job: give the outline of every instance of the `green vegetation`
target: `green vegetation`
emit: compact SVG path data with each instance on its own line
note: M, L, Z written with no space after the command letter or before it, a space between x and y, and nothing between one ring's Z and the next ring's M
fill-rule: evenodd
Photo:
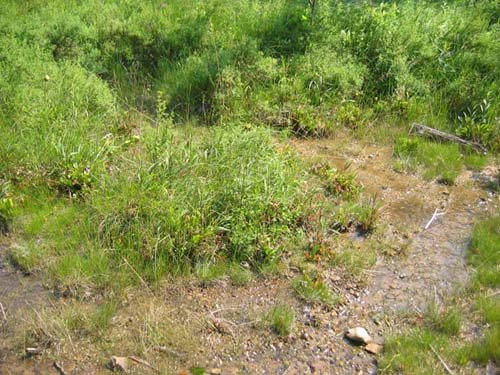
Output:
M398 171L410 170L408 171L416 170L420 164L423 168L423 176L427 179L431 180L435 179L439 182L452 185L460 172L462 168L462 156L458 146L453 144L441 144L422 140L418 138L401 138L396 141L394 148L394 156L396 157L395 170ZM475 160L469 157L468 162L472 164Z
M340 296L334 294L330 289L323 279L320 273L313 271L311 272L303 272L302 276L297 278L292 281L292 286L298 296L306 302L309 303L321 305L327 307L332 307L336 305L340 302Z
M469 253L469 260L472 265L478 269L474 282L477 286L483 286L493 288L500 286L500 275L498 270L500 263L500 217L495 217L481 223L480 225L476 225L474 229L471 245L471 250Z
M204 264L248 262L255 270L280 258L283 242L301 233L312 195L303 188L307 175L292 154L273 145L272 131L258 126L266 125L302 136L321 136L333 133L338 125L351 129L376 128L379 123L406 124L417 119L487 145L492 151L498 148L500 97L498 54L500 33L496 1L485 1L470 7L467 2L427 3L314 2L290 1L238 1L229 3L212 0L187 5L183 2L79 2L55 1L45 4L31 0L21 6L13 0L0 4L0 130L3 135L0 145L0 228L4 233L12 226L26 241L19 249L12 250L11 259L27 272L48 266L57 279L75 286L80 283L104 286L115 283L160 281L167 273L183 273ZM396 156L424 165L426 177L453 184L463 160L456 146L409 140L396 144ZM357 198L360 191L353 172L324 165L316 171L335 205ZM374 202L356 204L337 209L335 228L344 230L355 223L366 233L374 229L379 209ZM469 156L467 164L479 166L482 162Z
M269 314L268 319L271 323L272 328L275 333L279 336L283 338L287 337L291 334L294 327L295 317L294 311L290 307L282 305L277 305L271 310Z
M151 297L174 276L196 277L203 286L222 279L243 287L259 276L280 275L290 260L300 257L303 274L292 281L293 291L306 303L332 308L341 301L322 277L322 267L338 267L358 276L377 260L376 238L362 249L338 234L352 231L376 237L381 207L375 196L367 199L354 171L322 163L309 169L286 144L290 137L333 137L341 133L379 141L394 140L395 169L403 171L420 171L428 179L453 185L464 164L473 171L482 169L490 158L456 146L402 136L411 122L418 121L485 145L491 155L500 152L500 4L498 0L430 2L404 1L263 0L147 1L3 0L0 5L0 241L8 240L8 260L24 274L40 273L56 293L69 298L26 319L25 345L74 347L73 340L90 341L109 355L117 342L127 342L129 353L151 353L164 345L191 351L196 335L170 320L171 311L161 310L161 299L150 306L133 305L144 324L121 331L113 325L116 317L128 308L129 292L144 288ZM429 345L456 362L499 360L498 302L486 290L499 287L498 218L476 227L469 260L478 270L472 285L475 310L482 318L483 339L451 353L448 336L460 333L467 318L448 306L432 306L414 332L388 342L385 370L419 373L420 354L424 364L437 365ZM294 312L285 306L276 306L269 316L274 331L284 338L293 330ZM174 373L167 361L160 361L164 373Z
M468 365L471 361L486 365L490 360L500 365L500 299L496 291L500 284L498 273L500 262L500 215L475 224L469 254L469 261L475 268L475 276L471 283L470 293L454 299L442 305L430 304L422 319L417 319L415 326L410 332L390 339L386 342L385 355L381 362L382 373L399 373L403 371L408 373L421 374L431 373L437 369L443 368L435 352L445 357L448 364L453 366L462 367ZM480 338L473 334L472 340L457 340L456 336L463 333L462 322L466 321L478 327L481 333ZM463 308L466 304L473 307L472 309Z

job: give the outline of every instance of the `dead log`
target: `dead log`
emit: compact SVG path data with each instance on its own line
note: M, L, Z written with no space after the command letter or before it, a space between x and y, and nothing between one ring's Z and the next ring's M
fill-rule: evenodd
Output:
M430 138L438 140L452 142L457 143L463 146L468 146L472 148L478 152L486 152L487 148L483 145L478 143L469 141L461 138L455 135L444 132L418 123L413 123L411 126L410 132L414 132L420 135Z

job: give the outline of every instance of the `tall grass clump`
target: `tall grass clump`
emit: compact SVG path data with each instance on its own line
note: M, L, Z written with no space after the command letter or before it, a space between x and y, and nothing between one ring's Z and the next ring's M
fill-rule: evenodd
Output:
M263 129L244 131L239 128L216 128L199 137L182 130L173 128L168 121L157 128L151 128L143 134L144 155L134 161L129 174L121 172L104 179L88 198L93 222L98 229L97 236L104 246L112 249L111 256L119 259L125 257L142 269L157 276L169 271L188 268L202 261L246 261L255 264L276 260L281 252L280 241L297 231L305 200L301 189L304 179L292 155L276 151L273 146L270 131Z

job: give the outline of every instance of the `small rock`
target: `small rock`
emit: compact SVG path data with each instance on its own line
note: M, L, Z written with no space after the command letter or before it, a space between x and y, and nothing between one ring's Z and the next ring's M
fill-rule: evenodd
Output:
M379 344L372 342L371 342L367 344L365 348L366 351L372 354L378 355L379 354L383 351L383 346Z
M210 370L210 374L213 375L217 375L222 374L222 370L219 368L213 368Z
M111 357L110 366L112 370L116 370L127 371L128 365L128 361L127 357L121 357L113 356Z
M361 327L356 327L348 330L346 334L346 337L351 340L357 342L361 343L366 344L370 343L372 340L372 338L368 333L365 328Z

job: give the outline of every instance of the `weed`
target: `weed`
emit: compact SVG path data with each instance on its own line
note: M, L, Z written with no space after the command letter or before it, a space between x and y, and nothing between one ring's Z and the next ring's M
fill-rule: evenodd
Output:
M431 373L436 373L436 369L441 369L441 365L435 355L430 348L432 346L447 359L449 358L448 347L448 343L444 337L437 335L431 331L423 329L416 329L400 336L387 338L384 348L385 353L383 358L380 362L380 370L382 374L395 374L403 372L418 375L423 375Z
M478 299L476 306L481 313L484 318L484 322L493 326L500 324L500 299L492 297L483 297Z
M328 307L332 307L336 305L340 302L340 297L336 295L332 292L324 281L319 273L314 272L310 273L304 272L302 277L297 278L292 281L292 287L296 292L305 302L309 303L322 305Z
M283 338L289 337L293 330L295 321L295 313L290 307L282 305L277 305L268 313L268 319L271 323L272 328L275 333L279 336Z
M479 269L475 276L475 284L494 288L500 286L500 275L498 271L498 267L500 263L500 217L497 216L482 222L474 227L468 258L470 263Z
M0 180L0 234L6 234L9 230L10 223L12 219L12 213L14 206L14 202L10 192L10 183L6 182Z
M441 333L446 335L453 336L457 335L460 331L461 325L461 317L459 312L457 309L440 306L434 303L430 303L427 307L424 316L424 321L427 327L431 330L435 332Z
M476 153L467 153L464 158L464 163L466 167L474 171L480 172L486 165L489 158L485 155L481 155Z
M451 144L442 144L425 141L414 138L401 138L396 141L394 149L394 154L399 160L395 167L396 170L401 169L413 169L415 164L423 166L423 176L427 179L435 179L439 182L452 185L460 172L462 167L462 157L457 145Z
M372 247L369 242L365 241L363 248L362 248L351 241L344 240L335 245L336 249L330 252L330 259L332 266L341 267L347 270L348 273L356 277L361 276L364 270L374 265L377 259L377 253Z
M356 181L356 174L353 172L348 172L351 163L346 163L342 170L339 170L326 164L320 164L313 166L313 172L321 178L324 182L325 188L327 192L334 196L339 195L347 199L353 199L359 194L360 188Z
M43 258L43 252L34 244L30 244L30 246L16 246L12 247L9 251L9 259L13 266L18 269L22 272L27 275L32 274L36 269L40 267L40 263Z
M483 338L477 342L471 345L465 347L463 350L466 356L471 360L476 361L484 365L491 361L500 362L500 328L496 325L487 331Z
M359 230L363 233L369 233L373 231L376 227L379 219L380 213L380 204L377 200L377 196L373 195L366 201L354 206L353 209L353 215L356 219L356 222Z
M251 270L246 267L244 267L240 265L235 265L230 269L229 274L229 276L232 284L236 286L243 286L248 284L253 278L253 274Z

